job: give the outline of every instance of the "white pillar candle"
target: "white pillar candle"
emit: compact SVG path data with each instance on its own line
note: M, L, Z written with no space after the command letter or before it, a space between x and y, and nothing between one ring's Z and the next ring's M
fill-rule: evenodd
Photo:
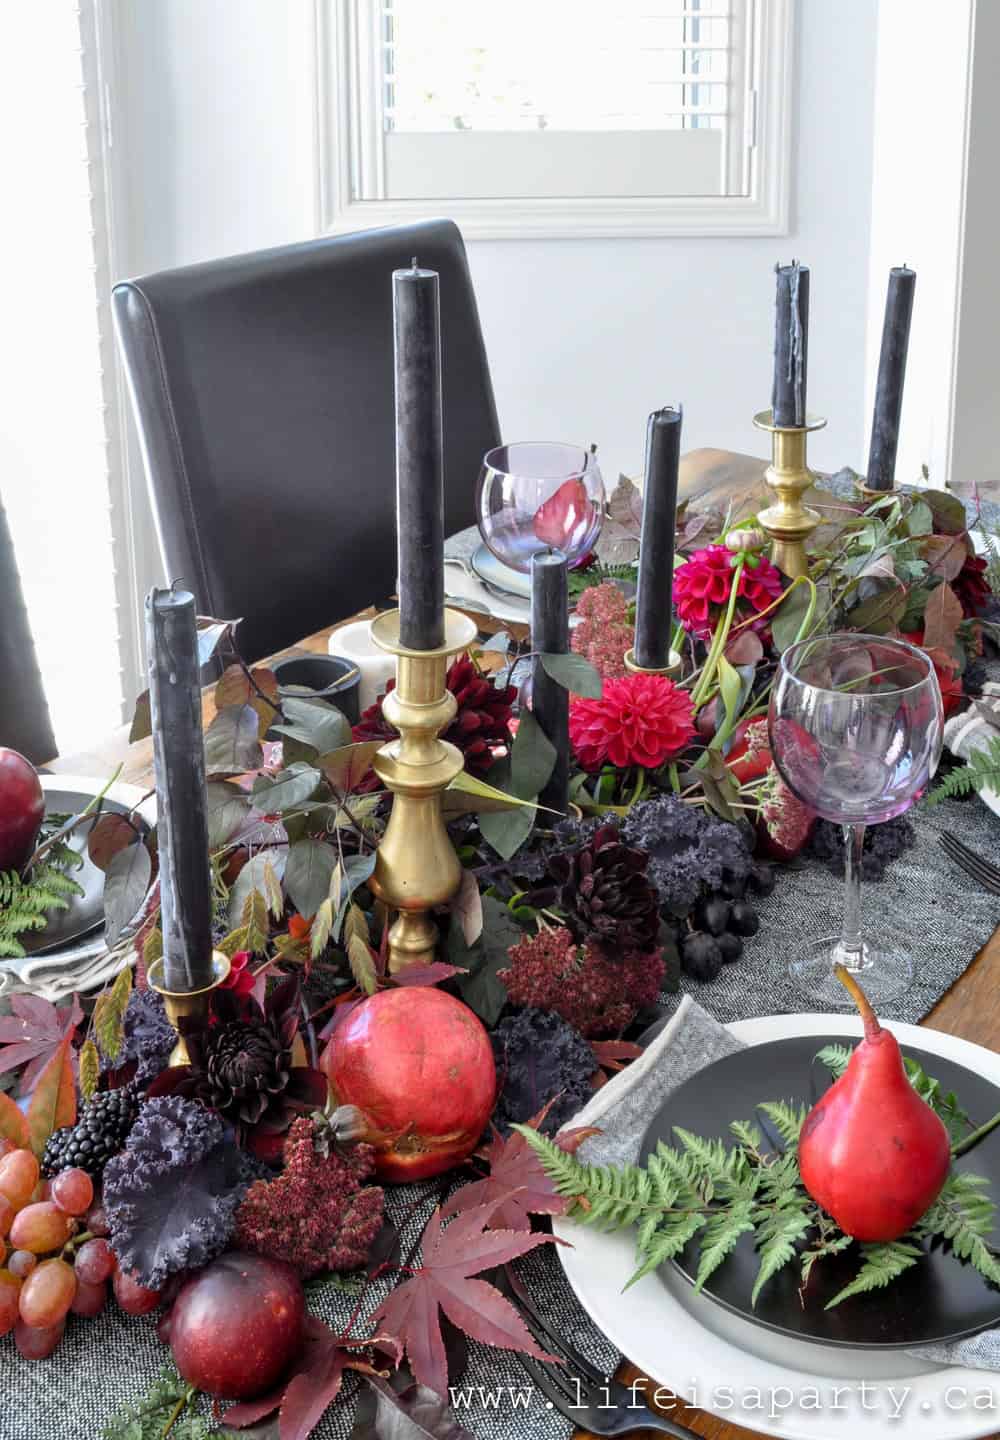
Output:
M368 708L385 692L388 681L395 676L395 657L376 646L371 638L369 620L350 622L331 633L328 644L329 653L351 660L360 671L359 704L362 711Z

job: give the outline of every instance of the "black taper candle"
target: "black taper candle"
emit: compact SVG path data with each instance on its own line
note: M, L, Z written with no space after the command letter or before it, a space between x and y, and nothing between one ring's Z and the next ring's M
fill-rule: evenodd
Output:
M568 718L569 698L567 690L550 677L537 657L541 653L561 654L569 652L568 569L566 556L556 549L533 555L531 563L531 648L535 655L532 679L532 713L543 731L555 748L556 758L552 773L539 798L541 804L565 812L568 801L569 748Z
M151 590L146 601L146 628L156 793L164 989L187 994L212 984L212 892L207 823L204 749L201 722L201 697L195 604L193 594L181 589Z
M805 424L806 407L809 294L809 269L793 260L790 265L776 267L776 306L772 408L774 426L797 427Z
M682 412L680 407L665 407L650 414L647 425L645 471L633 659L643 669L663 669L669 665L672 624L672 587Z
M415 650L434 650L444 644L444 522L439 280L438 273L418 268L415 258L411 269L393 272L398 560L398 584L401 644Z
M908 345L916 278L915 271L904 266L891 268L889 275L866 483L871 490L887 491L893 489Z

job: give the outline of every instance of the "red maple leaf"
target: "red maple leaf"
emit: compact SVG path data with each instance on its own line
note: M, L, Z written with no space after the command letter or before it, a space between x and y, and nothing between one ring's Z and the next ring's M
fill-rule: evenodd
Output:
M50 1002L38 996L23 994L10 997L11 1014L0 1018L0 1073L26 1066L20 1078L20 1094L29 1094L39 1074L68 1034L73 1032L84 1016L78 998L74 993L71 1004L58 1009ZM70 1046L70 1057L75 1075L77 1062L76 1051Z
M373 1313L372 1322L383 1325L405 1348L414 1378L441 1397L448 1393L447 1358L440 1326L441 1312L469 1337L491 1346L524 1352L544 1361L554 1359L539 1348L515 1307L487 1281L471 1278L482 1271L502 1265L553 1239L549 1236L486 1228L502 1201L472 1207L443 1227L441 1208L434 1210L423 1233L423 1266L399 1286Z
M273 1390L258 1398L231 1406L222 1417L229 1429L245 1429L278 1410L278 1440L306 1440L341 1390L345 1370L352 1369L368 1376L383 1375L366 1357L353 1353L359 1349L380 1349L391 1355L397 1365L403 1352L393 1337L376 1335L365 1340L355 1340L337 1335L320 1319L309 1314L305 1322L303 1347L292 1372Z
M536 1155L522 1135L514 1132L506 1140L494 1129L492 1142L486 1150L476 1153L490 1165L490 1175L485 1179L469 1183L455 1192L443 1211L445 1216L463 1213L478 1205L491 1204L496 1207L490 1221L491 1227L521 1232L531 1231L531 1214L563 1215L569 1210L570 1198L559 1196ZM562 1132L554 1142L567 1153L574 1153L587 1137L600 1132L595 1127L579 1127ZM526 1123L533 1129L539 1129L558 1096L555 1096Z
M536 1155L522 1135L515 1133L505 1140L495 1129L485 1157L490 1167L489 1177L465 1185L455 1192L444 1209L444 1215L462 1214L477 1206L490 1205L494 1207L490 1223L492 1227L517 1232L531 1232L531 1214L561 1215L566 1213L570 1202L559 1195Z

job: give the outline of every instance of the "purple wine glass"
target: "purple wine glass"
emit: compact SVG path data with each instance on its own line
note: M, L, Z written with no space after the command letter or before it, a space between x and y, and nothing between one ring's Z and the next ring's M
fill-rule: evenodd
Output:
M793 793L820 816L843 827L845 851L845 909L841 936L813 941L789 963L792 982L828 1006L841 1009L847 1000L833 970L837 963L861 977L870 999L877 1005L901 995L913 981L914 965L909 955L875 950L864 941L861 926L861 862L866 826L900 816L924 793L941 757L943 706L934 666L924 651L898 640L873 635L842 633L800 641L787 649L782 656L771 699L769 725L772 752L777 769Z
M477 485L476 503L477 523L484 542L499 561L522 573L529 573L532 556L546 549L561 550L572 568L588 557L601 531L606 493L594 450L568 444L549 442L522 442L497 447L485 454Z

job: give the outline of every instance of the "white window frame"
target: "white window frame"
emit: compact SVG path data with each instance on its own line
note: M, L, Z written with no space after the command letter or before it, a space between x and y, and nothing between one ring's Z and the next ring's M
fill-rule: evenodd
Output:
M382 81L375 47L367 42L378 0L315 0L317 35L317 124L320 226L324 233L344 232L447 215L459 225L467 239L538 239L682 236L764 236L789 233L792 111L793 0L752 0L746 125L751 141L746 195L502 199L360 200L353 195L352 175L362 175L365 189L379 189L382 148L374 95ZM740 183L745 149L729 158L730 183Z

